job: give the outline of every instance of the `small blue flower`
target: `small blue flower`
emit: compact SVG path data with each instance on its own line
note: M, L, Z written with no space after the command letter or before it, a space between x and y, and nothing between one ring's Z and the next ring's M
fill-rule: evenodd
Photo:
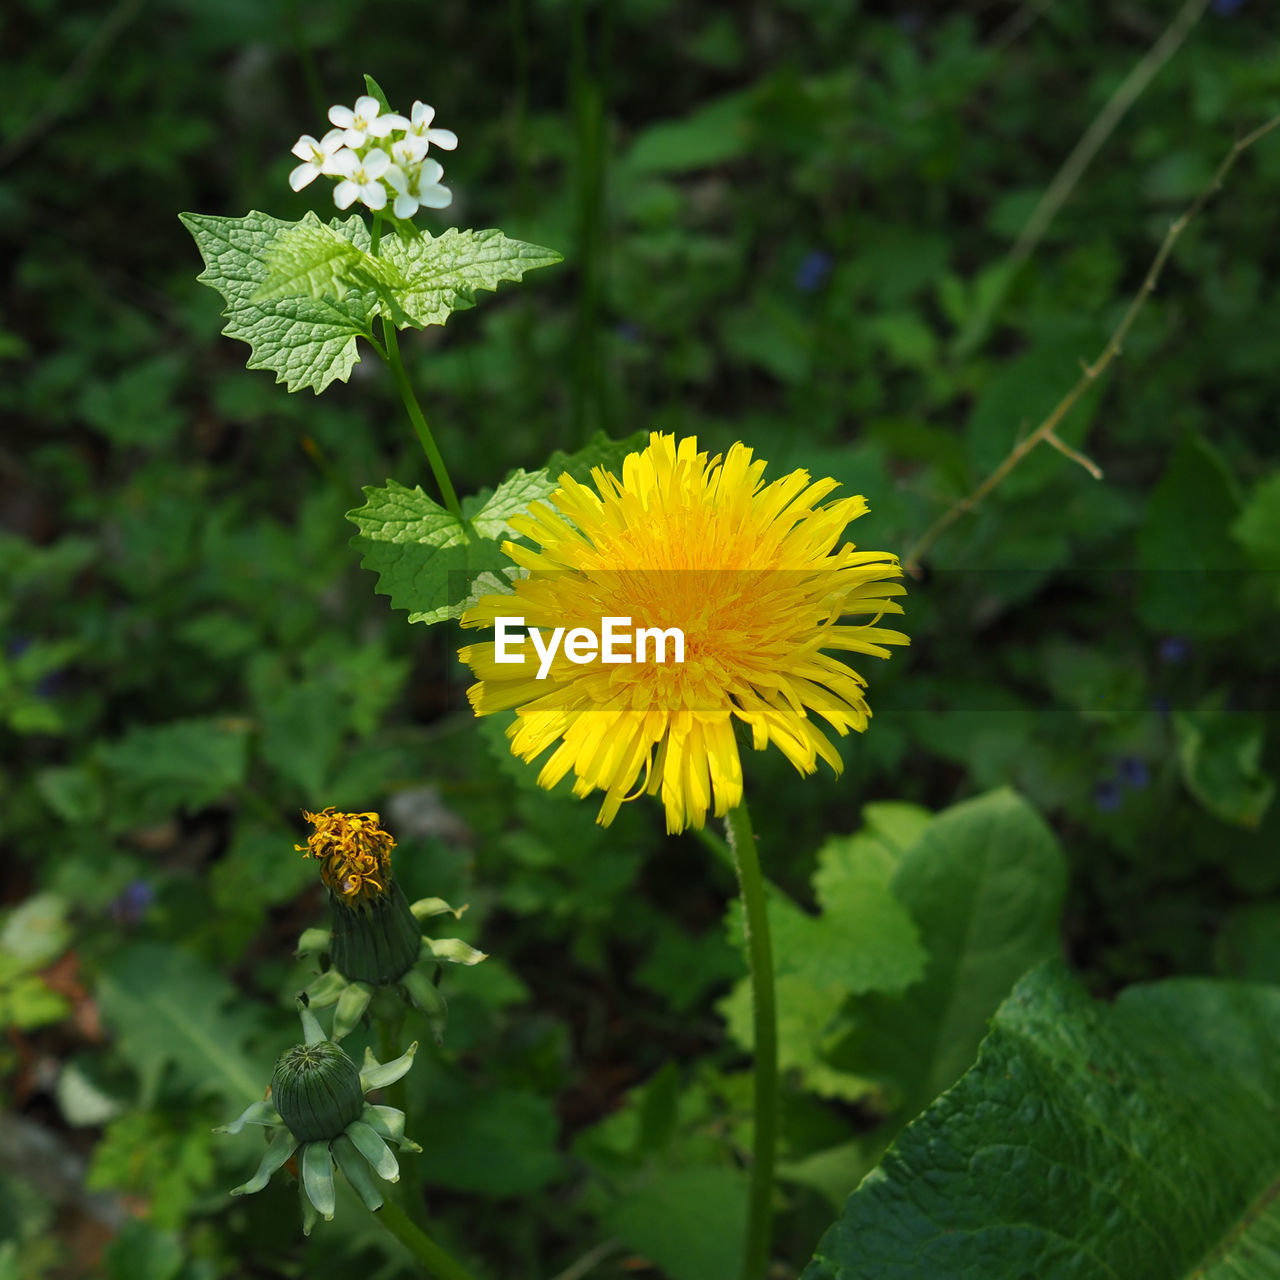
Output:
M1124 756L1117 762L1117 775L1121 784L1133 789L1143 789L1149 784L1149 771L1146 763L1142 758L1135 756Z
M1184 663L1190 656L1192 650L1189 642L1185 637L1173 635L1162 639L1158 647L1158 655L1161 661L1174 665Z
M834 264L832 257L823 250L813 250L806 254L797 268L793 278L794 287L801 293L814 293L826 283Z
M136 925L141 921L155 897L154 889L146 880L138 879L131 882L110 905L109 909L112 919L121 924Z
M1119 785L1110 778L1096 783L1093 792L1093 797L1096 808L1101 812L1106 813L1114 812L1120 807L1122 796Z

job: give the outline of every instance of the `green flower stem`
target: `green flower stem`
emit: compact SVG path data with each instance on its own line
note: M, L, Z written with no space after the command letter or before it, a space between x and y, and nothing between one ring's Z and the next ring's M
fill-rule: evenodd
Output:
M409 1249L430 1275L442 1280L474 1280L471 1274L418 1227L414 1225L394 1201L387 1199L381 1208L374 1215L388 1231Z
M743 904L752 989L754 1037L754 1133L747 1230L742 1271L743 1280L765 1280L771 1252L773 1184L777 1134L778 1074L776 1008L773 955L766 912L764 885L749 814L744 800L726 816L726 831L736 864Z
M395 326L385 314L381 319L383 347L373 344L388 366L397 390L427 458L446 507L465 528L467 523L443 459L405 371L399 350ZM377 256L381 237L382 219L375 214L371 231L371 256Z

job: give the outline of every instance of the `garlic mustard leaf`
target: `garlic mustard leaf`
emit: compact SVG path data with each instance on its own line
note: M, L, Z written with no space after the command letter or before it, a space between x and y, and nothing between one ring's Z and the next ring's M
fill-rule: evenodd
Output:
M272 240L263 257L268 277L252 297L253 302L273 301L288 297L306 297L318 300L340 298L352 290L380 292L406 288L408 282L387 259L375 257L356 245L350 237L337 227L323 223L309 211L300 222L289 225Z
M195 239L206 266L197 279L218 291L226 301L224 335L249 343L253 351L246 367L272 370L291 392L310 386L317 394L335 380L346 381L358 359L357 337L371 338L371 323L379 302L375 290L347 285L342 293L329 296L290 295L259 297L260 291L273 289L269 259L279 238L301 226L254 210L241 219L188 213L179 216ZM353 217L343 222L335 219L328 227L363 253L369 246L368 232L361 218Z
M452 312L474 307L476 289L496 291L499 282L520 280L526 271L560 262L563 256L553 250L511 239L497 229L463 230L451 228L436 238L426 234L408 239L388 237L382 241L380 257L403 275L407 285L395 295L404 316L391 315L400 327L443 324Z

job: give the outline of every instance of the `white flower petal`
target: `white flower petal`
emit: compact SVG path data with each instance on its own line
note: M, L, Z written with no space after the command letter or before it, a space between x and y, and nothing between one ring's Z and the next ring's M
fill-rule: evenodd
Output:
M301 165L297 166L290 172L288 181L290 186L295 192L300 190L313 181L320 174L320 170L313 162L305 161Z
M455 150L458 144L457 134L452 131L444 129L430 129L426 131L425 137L428 142L446 150Z
M410 181L404 170L397 165L392 165L383 176L385 181L399 193L408 192L410 185Z
M354 152L345 149L341 149L325 156L320 171L327 176L351 176L358 164L358 160Z
M321 151L327 154L335 152L344 145L345 129L335 128L328 131L319 142L319 147Z
M345 130L343 140L346 146L352 148L357 148L364 145L366 138L366 131L362 128L356 127L352 127Z
M328 170L333 174L352 178L359 166L359 160L355 152L347 149L336 151L329 159L327 165Z
M375 148L366 155L362 163L364 171L370 179L376 179L383 175L391 165L391 159L387 152L379 148Z
M334 188L334 197L335 205L341 210L347 209L356 199L360 193L360 188L355 182L348 179L341 182Z
M389 127L388 131L392 129L408 130L409 126L409 121L403 116L397 113L388 113L387 115L379 117L379 123L386 122Z
M415 131L424 130L429 127L435 114L435 109L419 100L413 104L412 113L412 126Z
M444 172L442 164L433 159L429 158L423 161L421 170L420 185L433 185L438 183Z
M370 209L376 211L383 209L386 205L387 201L386 189L379 182L371 182L365 184L361 189L361 198L364 204Z
M315 138L310 135L302 135L290 150L293 155L302 160L312 160L320 145Z
M437 209L448 207L452 200L452 193L450 189L439 185L420 186L416 194L420 204L425 207Z
M379 114L380 104L376 98L370 95L362 95L356 101L354 110L356 115L371 120Z
M393 211L395 217L402 219L411 219L418 209L418 201L412 196L406 193L399 194L394 202Z
M332 124L344 130L349 129L354 124L355 114L350 108L336 104L329 109L328 117Z

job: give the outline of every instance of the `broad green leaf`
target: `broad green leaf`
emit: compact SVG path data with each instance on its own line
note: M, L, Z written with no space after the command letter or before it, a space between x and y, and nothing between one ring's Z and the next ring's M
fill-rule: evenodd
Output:
M1162 477L1149 498L1136 545L1141 572L1138 606L1139 617L1153 630L1207 636L1231 634L1245 622L1240 596L1240 551L1229 532L1241 508L1235 481L1219 453L1198 435L1188 432L1179 442Z
M163 817L182 807L199 807L213 803L242 782L247 768L248 724L237 720L209 718L184 720L161 725L135 728L116 742L101 747L99 759L111 781L112 813L123 822Z
M1276 783L1261 767L1264 727L1260 715L1225 710L1221 694L1193 712L1175 712L1174 723L1181 773L1187 789L1207 810L1222 821L1247 828L1258 828L1273 798Z
M364 293L404 289L407 284L400 272L385 258L376 258L359 247L336 227L322 223L314 213L309 212L300 222L286 226L267 246L262 259L267 271L266 278L250 300L257 303L290 297L319 299L344 297L351 289Z
M240 219L187 213L179 216L195 239L207 267L197 279L218 291L227 301L225 335L251 344L250 369L271 369L291 392L310 386L317 394L335 380L346 381L358 359L356 338L371 336L371 320L378 304L374 293L351 289L339 297L285 297L257 300L258 291L268 282L267 256L279 235L299 225L255 211ZM344 223L335 219L329 226L362 250L368 246L368 233L362 220L355 216Z
M956 805L935 818L901 859L889 887L913 918L930 957L922 980L897 999L871 995L854 1004L857 1032L837 1057L838 1064L895 1086L900 1102L898 1117L905 1121L955 1081L971 1065L989 1019L1018 977L1034 964L1058 953L1058 921L1065 887L1065 866L1053 835L1029 804L1004 788Z
M193 1093L217 1095L235 1110L264 1095L270 1072L244 1048L248 1038L259 1030L257 1006L232 989L231 984L188 951L160 943L137 943L117 952L108 963L99 985L98 1000L105 1024L114 1033L119 1050L140 1076L144 1104L155 1100L167 1069L180 1087Z
M670 1280L707 1280L711 1277L733 1277L739 1275L746 1218L747 1180L745 1173L733 1168L707 1168L670 1171L624 1199L604 1215L605 1228L651 1262Z
M406 283L395 291L395 299L405 318L395 316L398 326L443 324L452 312L474 307L476 289L495 291L502 281L519 281L526 271L560 262L563 256L551 249L507 238L498 229L466 230L451 228L436 238L426 234L408 239L389 237L382 242L381 257Z
M1280 992L1268 986L1182 978L1128 989L1111 1005L1094 1001L1053 961L1028 973L998 1011L975 1068L904 1131L881 1164L850 1197L840 1218L824 1237L802 1280L1005 1280L1112 1277L1128 1280L1261 1280L1280 1273Z

